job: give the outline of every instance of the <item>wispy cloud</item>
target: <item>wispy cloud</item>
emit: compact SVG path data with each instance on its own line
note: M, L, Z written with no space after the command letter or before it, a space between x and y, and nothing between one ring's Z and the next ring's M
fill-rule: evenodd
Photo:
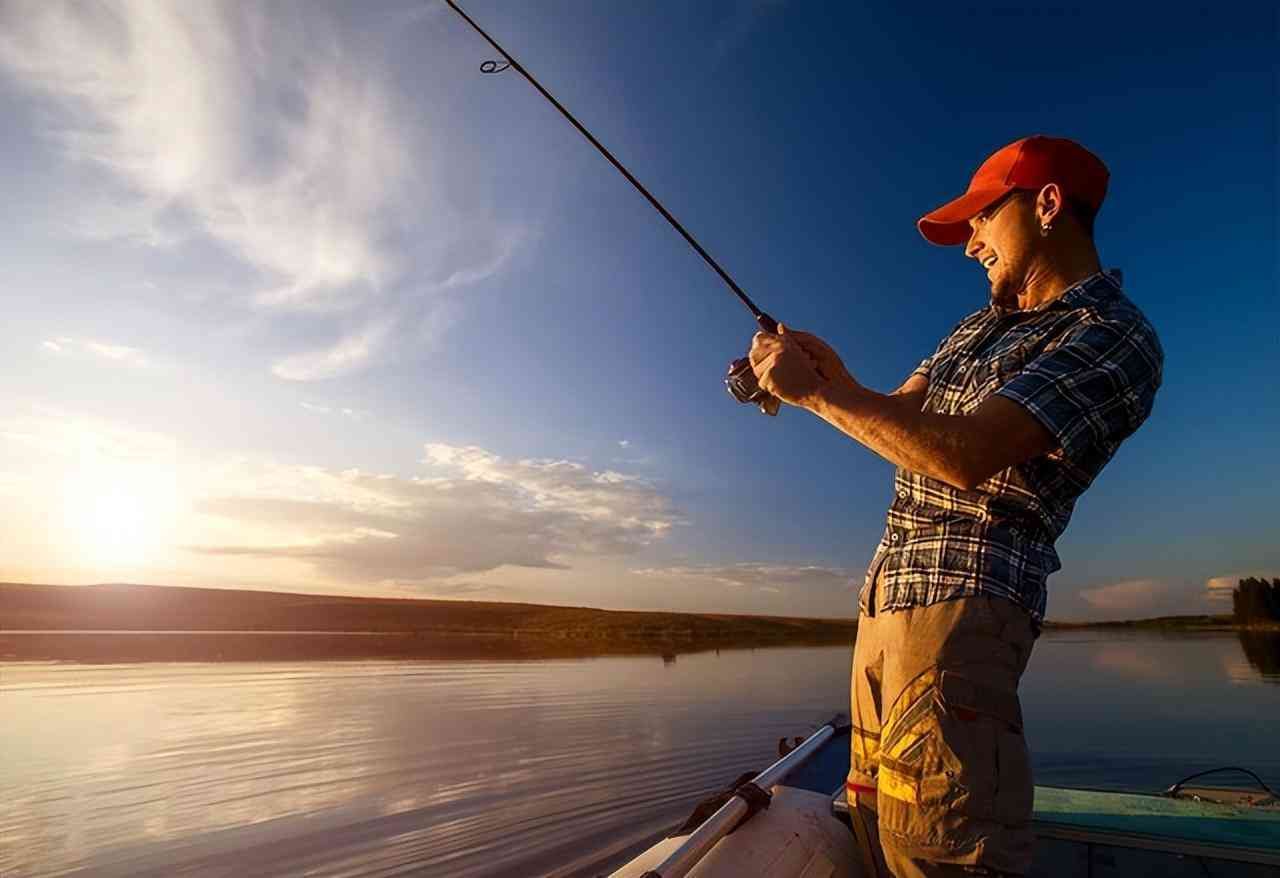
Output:
M847 591L861 584L861 578L853 569L828 567L816 565L782 565L751 562L729 565L703 565L642 568L630 571L638 575L660 579L711 582L730 588L747 588L769 593L795 588L832 592Z
M48 458L61 459L78 459L87 456L98 456L127 461L171 460L176 453L177 444L172 436L126 426L119 423L80 415L50 407L37 407L28 412L0 419L0 440L4 440Z
M389 333L391 326L388 321L380 321L342 338L329 347L285 357L272 366L272 373L281 378L294 381L310 381L332 377L351 371L367 362Z
M152 364L140 348L91 340L61 336L45 340L40 344L43 349L55 354L77 356L90 356L136 367L145 367Z
M339 416L349 418L356 421L360 421L367 417L367 412L343 406L326 405L302 401L300 407L315 414Z
M522 226L492 220L478 203L430 198L441 161L393 88L378 52L348 36L328 12L310 4L156 3L134 0L93 4L49 2L0 5L0 67L32 92L45 96L54 121L47 129L69 159L102 169L108 201L91 226L98 237L112 232L163 247L197 236L210 239L260 278L258 290L243 303L286 318L293 312L345 315L328 341L278 358L272 371L285 380L317 380L365 368L407 335L433 306L422 294L446 295L500 272L528 234Z
M156 212L176 201L192 212L202 227L249 262L279 279L278 297L305 302L335 291L380 284L394 276L396 262L380 241L379 212L388 204L408 165L406 144L396 129L388 95L363 67L348 62L333 33L320 32L312 17L288 21L248 4L124 2L113 4L15 4L6 8L0 58L21 80L59 99L69 113L58 136L70 157L95 162L129 183Z
M244 555L305 560L331 579L352 583L407 583L491 570L504 565L538 568L567 568L575 556L629 554L663 537L680 519L666 496L641 479L610 471L593 471L570 461L533 459L509 460L475 446L426 445L426 463L441 474L406 479L390 475L307 467L261 466L228 478L233 494L205 499L200 507L204 514L293 531L293 539L267 539L255 544L194 546L192 550L209 555Z

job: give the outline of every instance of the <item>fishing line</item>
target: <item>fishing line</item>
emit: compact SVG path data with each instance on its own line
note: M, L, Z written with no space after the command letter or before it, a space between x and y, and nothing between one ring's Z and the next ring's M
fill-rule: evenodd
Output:
M505 66L492 60L481 63L481 73L492 74L499 73L509 68L514 68L558 110L652 205L676 230L721 278L750 311L764 332L777 333L777 323L754 303L726 271L664 206L631 173L605 146L601 143L544 87L516 60L452 0L444 1L477 32L505 59Z

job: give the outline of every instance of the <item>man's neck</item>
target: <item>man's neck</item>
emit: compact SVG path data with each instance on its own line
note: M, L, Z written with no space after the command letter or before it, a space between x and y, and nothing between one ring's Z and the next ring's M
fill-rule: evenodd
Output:
M1074 285L1100 271L1101 266L1096 250L1091 246L1073 251L1052 254L1042 263L1029 270L1026 283L1017 296L1019 310L1028 310L1041 307L1058 298Z

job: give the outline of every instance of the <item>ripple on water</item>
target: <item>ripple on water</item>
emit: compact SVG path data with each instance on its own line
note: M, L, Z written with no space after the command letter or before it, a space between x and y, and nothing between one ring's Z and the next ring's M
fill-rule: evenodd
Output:
M563 874L671 826L706 792L772 760L777 737L803 733L847 703L849 649L833 647L680 655L675 663L632 657L516 662L366 662L83 666L0 664L5 769L0 811L0 875L170 875L178 868L241 875L372 875L412 868L416 874L462 876ZM1194 760L1241 759L1280 776L1270 742L1280 714L1280 692L1233 636L1180 642L1108 637L1082 642L1045 635L1023 686L1024 707L1041 777L1099 786L1120 776L1127 785L1151 784ZM1204 704L1204 721L1186 709L1189 698Z

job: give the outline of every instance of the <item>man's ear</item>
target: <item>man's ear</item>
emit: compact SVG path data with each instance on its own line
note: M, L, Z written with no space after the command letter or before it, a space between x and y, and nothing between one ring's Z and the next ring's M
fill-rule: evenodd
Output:
M1044 186L1037 195L1035 209L1037 222L1042 226L1052 224L1063 208L1063 194L1057 183L1049 183Z

